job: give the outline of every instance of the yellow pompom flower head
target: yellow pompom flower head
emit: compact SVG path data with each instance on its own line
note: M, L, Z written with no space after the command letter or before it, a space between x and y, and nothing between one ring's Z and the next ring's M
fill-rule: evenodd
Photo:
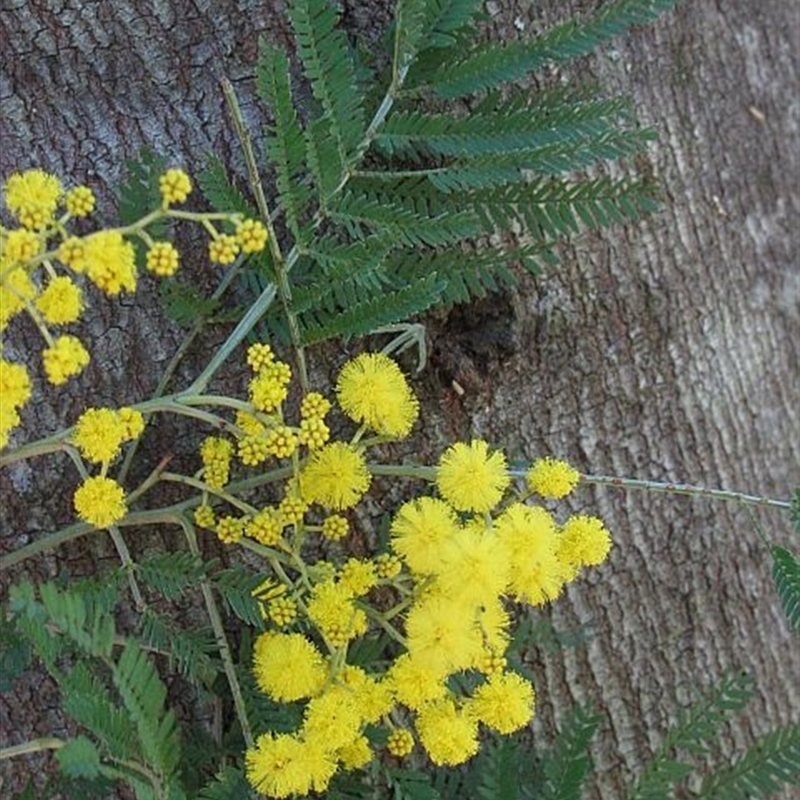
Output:
M549 457L536 460L526 475L526 479L529 489L547 498L560 499L568 495L580 481L580 472L564 461Z
M181 169L173 168L166 171L159 179L159 188L161 193L163 206L168 206L174 203L184 203L192 189L191 181L188 175Z
M52 223L59 201L63 194L63 186L57 177L37 168L20 173L14 173L8 179L3 189L7 206L25 228L38 231Z
M303 496L312 502L337 510L349 508L355 505L369 488L371 477L362 454L352 446L341 442L334 442L314 452L300 476L300 483Z
M91 214L95 207L95 197L91 189L85 186L79 186L70 190L67 194L65 200L65 206L70 216L77 218L82 218Z
M118 483L111 479L101 476L87 478L74 494L74 507L80 518L100 529L106 528L122 519L127 513L124 491Z
M482 440L474 440L469 444L457 443L446 450L440 460L436 478L436 483L442 497L457 510L483 513L489 511L499 503L510 481L506 466L506 459L502 452L489 453L488 444Z
M376 433L394 438L400 438L408 435L418 415L419 405L398 365L383 353L365 353L348 362L340 373L336 387L339 404L344 412L354 421L365 425Z

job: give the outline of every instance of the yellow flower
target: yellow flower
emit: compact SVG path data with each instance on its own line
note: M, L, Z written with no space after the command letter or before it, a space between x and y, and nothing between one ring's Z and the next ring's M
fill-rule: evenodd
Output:
M51 279L47 286L36 300L36 306L46 321L52 325L72 323L78 319L83 308L83 300L80 288L67 276L58 276Z
M145 424L143 415L139 411L129 407L122 407L117 412L118 417L125 429L125 440L132 440L138 438L144 430Z
M517 503L509 507L494 523L498 538L509 555L509 592L523 602L540 605L558 597L563 587L563 568L557 554L557 539L555 522L550 514L542 507L531 507Z
M20 173L14 173L8 179L4 187L6 205L25 227L31 229L42 229L52 222L59 201L63 193L63 186L57 177L38 169L33 169Z
M261 252L264 248L268 239L268 232L265 226L259 221L251 219L247 219L240 223L236 228L236 236L241 247L242 252L246 254Z
M478 688L465 707L465 711L478 721L483 723L502 734L510 734L528 724L533 717L535 695L533 687L530 682L514 672L492 674L489 680Z
M340 515L330 515L323 521L321 533L327 539L334 541L340 540L347 535L349 528L347 519Z
M208 437L201 443L200 452L204 467L204 479L213 488L221 488L228 482L230 463L233 451L233 445L227 440L221 437Z
M611 548L611 537L602 520L592 516L584 515L573 515L563 526L558 537L557 554L565 569L567 579L570 580L575 577L582 566L596 566L601 564L606 560Z
M209 257L212 263L216 263L226 265L233 263L235 260L240 248L238 240L233 236L225 234L219 234L216 238L209 242Z
M351 743L359 736L362 720L355 696L344 688L332 685L322 694L310 700L305 710L302 734L306 739L325 743L327 749L335 751Z
M422 708L431 702L445 697L448 691L445 681L447 674L405 653L396 659L388 671L387 678L389 684L399 702L412 709L417 710Z
M314 418L322 420L330 409L331 405L330 401L321 394L317 392L309 392L303 399L300 407L301 417L305 420Z
M94 210L95 204L95 197L91 189L85 186L78 186L68 192L65 199L65 206L69 214L73 217L80 218L88 216Z
M455 766L464 762L477 753L478 748L477 731L477 723L468 715L457 709L453 701L448 698L425 706L419 711L415 724L421 742L433 762L439 766L446 765Z
M173 203L184 203L192 189L191 181L188 175L181 169L173 168L168 170L159 178L159 187L162 198L163 205L167 206Z
M447 538L440 549L439 564L435 569L437 576L437 585L446 596L454 598L466 593L475 601L490 602L503 594L509 581L509 553L495 533L486 529L482 519L467 525L457 535Z
M337 751L337 756L346 770L350 770L362 768L371 762L373 755L368 739L364 736L359 736L358 738L346 746Z
M38 291L25 269L17 268L3 275L0 285L0 331L6 327L10 319L25 307L25 301L34 299Z
M43 365L49 382L54 385L61 385L74 375L80 373L90 360L90 356L80 341L76 337L69 335L64 335L56 339L53 346L42 351Z
M318 450L324 446L328 441L330 437L330 431L327 425L318 417L311 417L301 420L298 438L299 443L306 446L310 450Z
M327 677L325 666L322 656L315 646L300 633L285 633L267 632L257 637L254 648L254 674L259 688L275 700L283 702L290 702L314 696L322 689Z
M282 362L276 362L268 366L261 368L257 374L249 383L249 391L250 401L256 409L265 413L270 413L280 406L286 398L288 393L288 385L291 374L286 375L286 371L278 366Z
M308 500L333 509L340 510L354 506L369 488L371 477L362 454L351 446L342 442L334 442L313 453L300 475L301 494Z
M91 407L81 415L77 422L71 440L79 449L84 458L94 463L109 463L119 455L121 445L127 438L127 429L115 411L105 408L96 409Z
M499 451L489 454L487 442L480 440L473 440L469 445L459 442L447 449L442 455L437 472L436 483L440 493L458 511L471 511L482 513L489 511L499 502L510 481L506 468L505 456Z
M526 475L527 484L531 491L536 492L542 496L557 499L563 498L573 490L580 480L580 472L566 462L550 457L536 460Z
M379 434L399 438L408 435L418 415L419 405L398 365L386 355L364 353L346 364L338 377L336 389L339 403L344 412L356 422L362 423Z
M228 544L234 544L239 542L244 534L245 521L243 519L231 516L227 516L219 519L216 524L215 531L221 542Z
M26 369L23 365L0 358L0 395L4 402L8 403L10 407L18 408L23 406L30 399L32 391L30 378Z
M367 622L364 612L352 603L353 594L348 586L329 580L325 580L315 586L307 603L307 614L309 619L334 647L339 647L366 632Z
M483 648L481 632L476 624L476 603L462 596L455 600L436 594L419 600L408 612L406 622L406 635L409 651L415 660L428 664L436 671L447 674L467 669L479 658Z
M275 624L281 627L288 626L296 620L297 616L297 603L292 597L279 597L268 602L268 616Z
M4 240L0 240L3 249L2 254L4 258L11 262L25 262L33 258L42 251L42 242L36 234L29 230L22 228L11 230L5 235Z
M246 751L245 760L247 779L256 790L270 798L287 798L291 796L305 796L311 791L325 791L336 769L336 763L331 753L317 743L309 743L294 735L269 733L258 736L256 747Z
M270 345L265 343L255 343L248 348L246 358L247 364L257 373L270 366L275 362L275 356Z
M172 243L167 241L155 242L149 249L146 256L146 268L152 273L159 277L168 277L174 275L179 266L179 253Z
M203 528L212 529L215 527L216 523L215 517L213 509L210 505L200 505L194 512L194 518L195 524Z
M247 524L245 529L246 535L266 546L273 546L279 542L283 529L283 524L280 516L274 508L268 507L258 512Z
M120 232L113 230L103 230L86 237L83 243L83 268L89 278L97 287L110 296L116 296L122 291L134 292L136 288L137 278L134 249L132 244L124 239Z
M403 558L413 573L432 574L438 570L443 543L458 533L459 526L453 509L441 500L428 497L422 497L407 502L398 510L391 525L392 549Z
M387 739L387 751L395 757L402 758L408 755L413 751L415 742L411 731L403 728L399 728L390 732Z
M113 480L106 477L98 476L87 478L76 491L73 500L75 509L81 519L98 528L106 528L122 519L127 513L124 491L120 485Z
M351 558L342 566L339 578L339 583L350 591L353 596L362 596L371 590L377 584L377 576L373 562Z

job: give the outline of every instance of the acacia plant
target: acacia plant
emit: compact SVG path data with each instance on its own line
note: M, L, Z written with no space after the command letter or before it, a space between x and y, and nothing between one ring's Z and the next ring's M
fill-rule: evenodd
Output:
M193 188L188 174L153 157L136 164L123 195L123 226L78 235L72 225L95 204L85 186L66 193L59 179L38 169L13 174L4 182L3 195L15 222L0 228L0 328L5 339L24 310L33 318L45 341L43 365L50 384L62 385L91 357L77 336L50 330L77 322L86 305L85 278L111 296L137 287L136 242L148 271L170 279L181 258L158 224L168 221L198 225L207 232L209 260L228 268L207 310L243 269L259 290L226 340L188 387L166 394L175 360L149 400L118 409L86 407L70 427L16 446L33 381L25 366L0 359L1 466L60 452L68 456L80 477L71 501L78 521L0 557L2 571L71 540L107 529L120 557L119 569L81 581L20 582L11 589L1 622L5 689L37 660L59 687L64 714L75 724L75 735L46 737L0 749L0 759L52 749L61 771L46 789L102 798L124 781L139 800L279 798L322 794L329 798L577 797L591 767L585 751L599 720L590 709L576 709L552 750L533 759L524 732L535 711L534 677L524 663L524 647L535 638L530 609L556 600L567 584L604 562L612 545L603 521L587 513L560 514L556 503L582 482L637 483L583 474L562 461L544 456L519 471L485 441L453 442L433 465L385 464L373 459L374 447L407 436L424 415L406 377L387 353L362 353L343 366L334 387L310 387L303 348L325 338L374 332L433 306L469 300L552 258L559 236L632 218L653 207L653 188L636 180L578 176L596 162L637 152L653 137L630 119L626 102L576 88L524 89L515 82L547 62L567 62L674 4L668 0L621 0L526 42L474 44L475 0L417 0L398 2L385 72L358 61L326 0L291 0L288 7L299 61L264 43L257 73L258 89L273 115L264 150L272 172L260 166L229 84L224 87L246 155L253 207L214 160L198 180L217 212L179 209ZM666 734L663 747L639 777L631 797L666 797L693 767L678 751L700 754L730 711L740 709L750 693L747 677L733 675ZM794 725L776 731L702 786L699 797L763 795L798 779L800 736ZM197 433L196 470L184 475L163 462L138 485L130 485L130 462L154 415L187 416ZM411 498L387 512L383 530L366 532L370 551L356 556L348 547L354 514L376 476L409 483ZM793 628L800 625L800 570L792 553L773 547L777 586ZM186 547L146 555L129 546L127 531L165 526L180 531ZM198 707L224 708L211 727L169 706L165 677L183 681ZM251 371L244 394L209 392L211 378L235 352ZM170 604L186 600L203 607L207 624L183 626ZM224 568L203 551L210 535L230 548L232 566ZM265 316L274 343L244 341ZM312 103L295 103L294 80L307 82ZM168 483L183 494L160 504L155 488ZM278 340L292 345L295 367L280 359ZM268 174L276 196L271 209L259 175ZM738 502L787 503L716 492ZM196 320L177 356L203 328ZM646 487L693 493L695 487ZM200 301L171 292L185 306ZM513 245L489 248L497 236Z

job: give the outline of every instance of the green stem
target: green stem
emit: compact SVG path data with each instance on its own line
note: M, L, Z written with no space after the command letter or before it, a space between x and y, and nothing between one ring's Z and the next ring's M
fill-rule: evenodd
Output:
M4 748L0 748L0 760L1 760L48 750L57 750L63 748L67 742L56 737L43 737L32 740L16 745Z
M243 149L250 185L253 191L261 218L269 233L268 240L280 298L289 327L290 335L296 358L301 386L304 393L310 391L304 350L297 317L293 309L291 287L288 277L288 272L273 225L260 177L250 136L243 119L236 94L232 84L227 78L222 78L223 94L232 118L237 137Z
M239 322L234 330L212 358L201 374L182 395L193 395L202 394L212 377L233 351L250 332L262 317L273 300L276 293L276 287L272 283L264 289Z
M213 591L207 578L204 576L199 580L207 611L216 639L226 676L231 692L234 705L246 744L249 750L254 747L254 739L247 715L246 709L238 680L236 675L235 668L219 610L213 596ZM202 559L194 527L185 517L181 516L175 520L181 525L187 540L190 551L196 558Z
M208 318L200 317L192 326L173 355L163 373L150 400L161 398L177 368L192 344L207 323ZM239 272L244 260L238 257L233 266L225 272L223 278L211 296L212 302L220 299L234 278ZM119 482L124 482L141 441L141 437L133 442L127 451L119 472ZM145 416L145 423L149 420L149 416Z
M728 490L710 489L705 487L687 484L662 482L602 475L582 474L582 479L585 483L626 489L643 490L696 497L705 497L719 500L736 502L745 505L752 505L783 509L791 509L791 501L775 499ZM526 471L520 470L511 470L512 477L524 477Z

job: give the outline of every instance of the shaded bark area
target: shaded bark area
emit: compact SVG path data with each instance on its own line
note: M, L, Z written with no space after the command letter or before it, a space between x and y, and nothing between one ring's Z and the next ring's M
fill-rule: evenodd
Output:
M654 25L637 29L573 71L596 76L605 90L631 93L638 118L660 131L660 140L632 168L652 173L664 188L664 208L638 225L577 238L562 248L563 264L538 278L524 277L517 292L430 320L432 364L418 381L425 427L395 453L435 456L452 437L482 436L520 461L551 453L568 458L584 471L698 483L786 497L800 479L797 343L800 339L798 152L798 30L790 3L727 3L685 3ZM537 733L553 732L571 702L592 699L607 715L594 751L599 771L595 797L618 797L695 687L717 681L729 669L747 669L760 689L743 723L732 728L725 744L742 746L775 725L800 718L794 669L800 649L783 619L757 525L780 543L790 541L785 517L694 499L582 488L572 506L604 517L617 543L609 564L574 586L544 615L562 632L589 626L589 644L553 653L534 645L538 700ZM287 42L279 3L231 2L26 3L10 1L0 15L0 38L10 46L0 69L0 177L35 164L106 189L118 182L124 160L146 144L191 168L211 148L236 167L239 157L216 84L222 71L236 82L248 122L264 122L251 83L259 33ZM162 324L156 302L138 297L118 303L98 302L88 329L100 367L57 396L40 396L30 419L37 433L74 420L91 396L95 404L145 399L178 334ZM3 479L2 550L69 520L61 471L36 469ZM593 2L541 3L487 2L491 35L511 39L531 34ZM4 716L14 728L13 743L45 731L29 720L50 696L27 686ZM54 574L67 563L80 572L108 553L98 544L25 566L35 576ZM384 17L389 3L350 3L347 18L356 31ZM339 353L331 347L312 357L315 375L327 375ZM453 378L467 393L453 393Z

